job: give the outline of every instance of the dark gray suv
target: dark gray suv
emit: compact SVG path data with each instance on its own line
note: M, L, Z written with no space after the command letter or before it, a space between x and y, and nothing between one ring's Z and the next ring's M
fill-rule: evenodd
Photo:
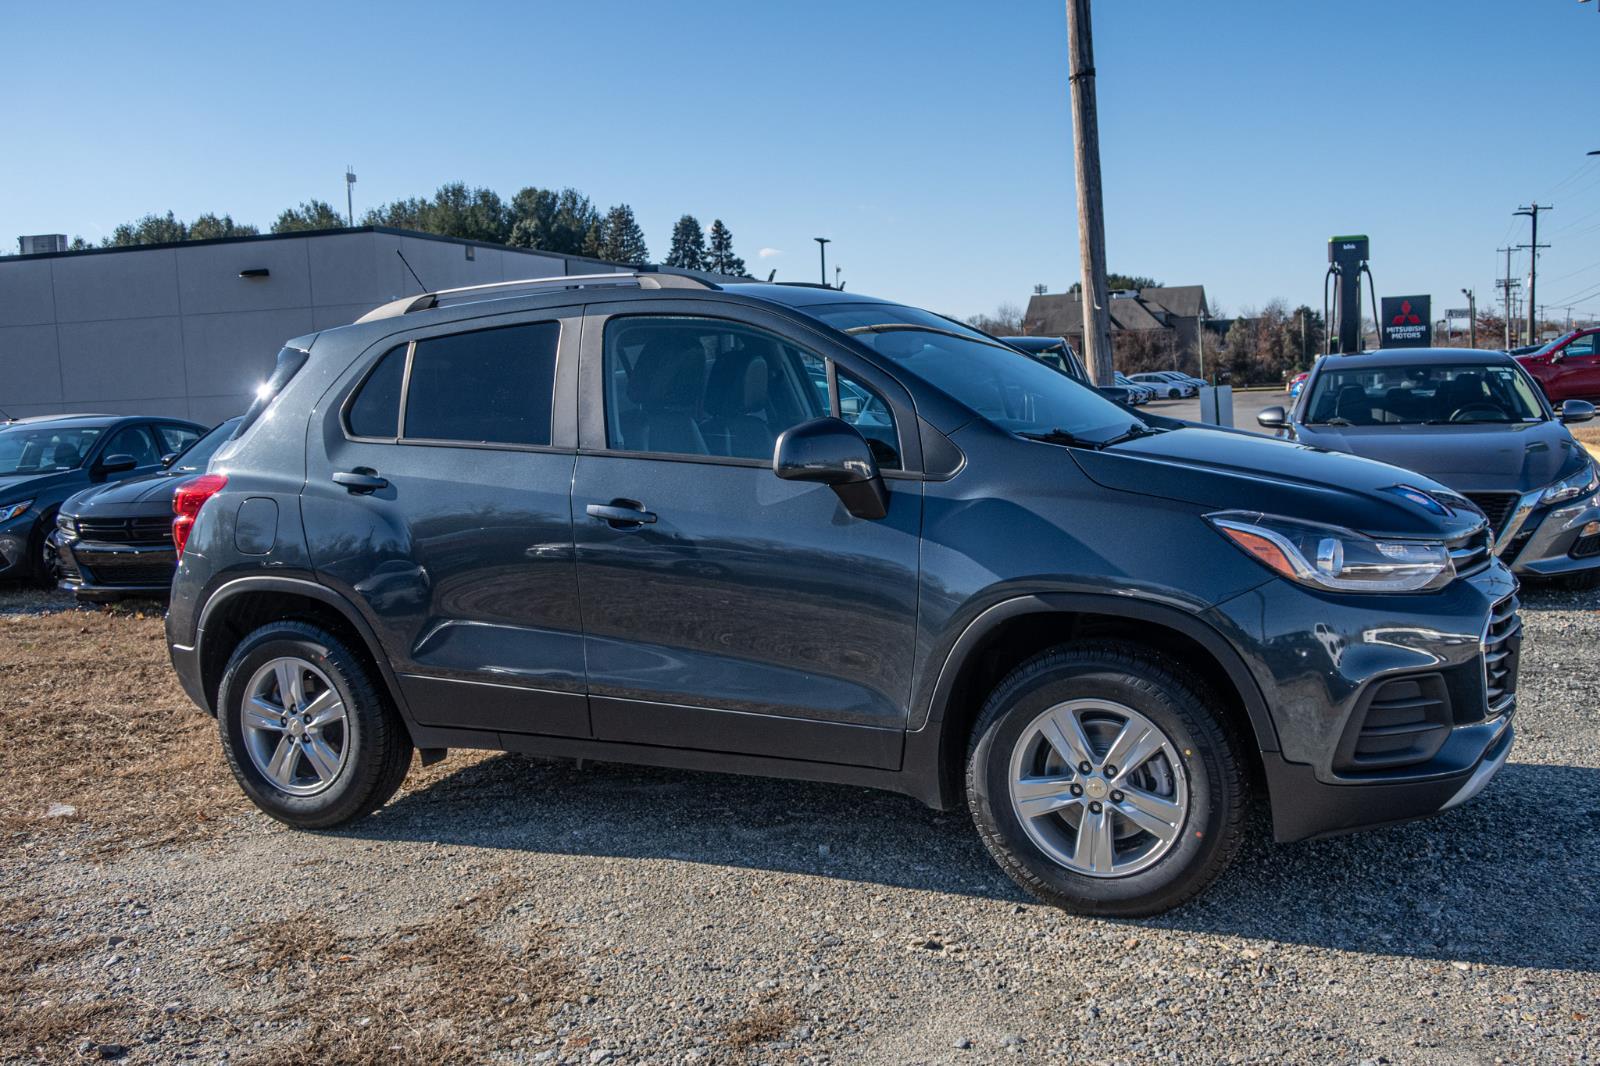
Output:
M174 501L180 562L167 627L173 661L189 695L214 715L239 784L266 813L299 828L331 827L375 810L396 790L417 747L427 762L455 745L890 788L942 809L965 804L997 862L1026 889L1073 911L1123 915L1154 914L1199 893L1230 861L1251 803L1267 802L1278 839L1291 840L1431 814L1472 798L1507 760L1521 634L1512 577L1492 555L1482 514L1442 485L1390 466L1242 433L1138 416L996 340L926 311L821 287L727 284L650 272L523 282L415 296L375 310L355 324L291 341L236 436Z

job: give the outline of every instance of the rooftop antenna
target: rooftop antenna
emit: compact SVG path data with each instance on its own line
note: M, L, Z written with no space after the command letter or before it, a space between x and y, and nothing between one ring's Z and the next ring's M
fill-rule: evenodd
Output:
M776 267L769 272L767 280L768 283L772 283L774 281L776 274Z
M0 420L7 422L15 421L14 417L9 414L4 408L0 408Z
M421 280L404 256L402 252L397 248L396 253L402 261L412 276L423 292L427 292L431 291Z

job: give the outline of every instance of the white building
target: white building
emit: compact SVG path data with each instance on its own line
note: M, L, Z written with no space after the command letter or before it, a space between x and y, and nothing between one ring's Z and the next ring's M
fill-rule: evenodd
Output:
M132 247L0 257L0 411L12 417L65 412L137 413L186 417L209 425L242 412L286 339L351 322L378 304L424 290L411 271L431 290L493 281L633 269L599 261L379 227L346 229Z

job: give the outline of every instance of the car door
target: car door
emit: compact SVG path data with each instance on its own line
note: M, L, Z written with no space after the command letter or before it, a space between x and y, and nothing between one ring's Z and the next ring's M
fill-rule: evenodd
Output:
M150 425L140 423L127 425L110 434L96 456L90 472L96 481L115 481L152 473L160 469L160 458L163 453ZM105 471L101 467L114 456L130 456L134 461L133 468L117 471Z
M489 317L439 326L384 340L361 358L312 415L302 512L318 577L356 603L373 623L414 717L423 725L506 733L589 736L569 494L576 442L574 385L581 314L571 307L530 315Z
M1590 332L1576 337L1562 349L1560 361L1554 365L1555 388L1551 393L1562 400L1570 398L1600 401L1600 333Z
M584 328L579 453L574 481L573 512L592 722L598 739L878 767L898 767L909 700L917 605L918 542L921 518L920 448L910 398L894 381L784 318L739 305L687 300L591 306ZM879 521L854 518L827 486L781 480L772 471L773 444L783 429L837 409L869 439L890 488L888 515Z

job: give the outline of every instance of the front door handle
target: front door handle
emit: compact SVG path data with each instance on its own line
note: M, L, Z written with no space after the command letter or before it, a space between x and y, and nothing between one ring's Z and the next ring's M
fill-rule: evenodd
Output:
M368 494L386 488L389 484L387 480L377 475L371 468L360 467L350 471L337 471L332 474L333 482L345 486L351 494Z
M640 502L618 498L609 504L588 504L585 512L591 517L620 529L633 528L657 522L657 515L645 509Z

